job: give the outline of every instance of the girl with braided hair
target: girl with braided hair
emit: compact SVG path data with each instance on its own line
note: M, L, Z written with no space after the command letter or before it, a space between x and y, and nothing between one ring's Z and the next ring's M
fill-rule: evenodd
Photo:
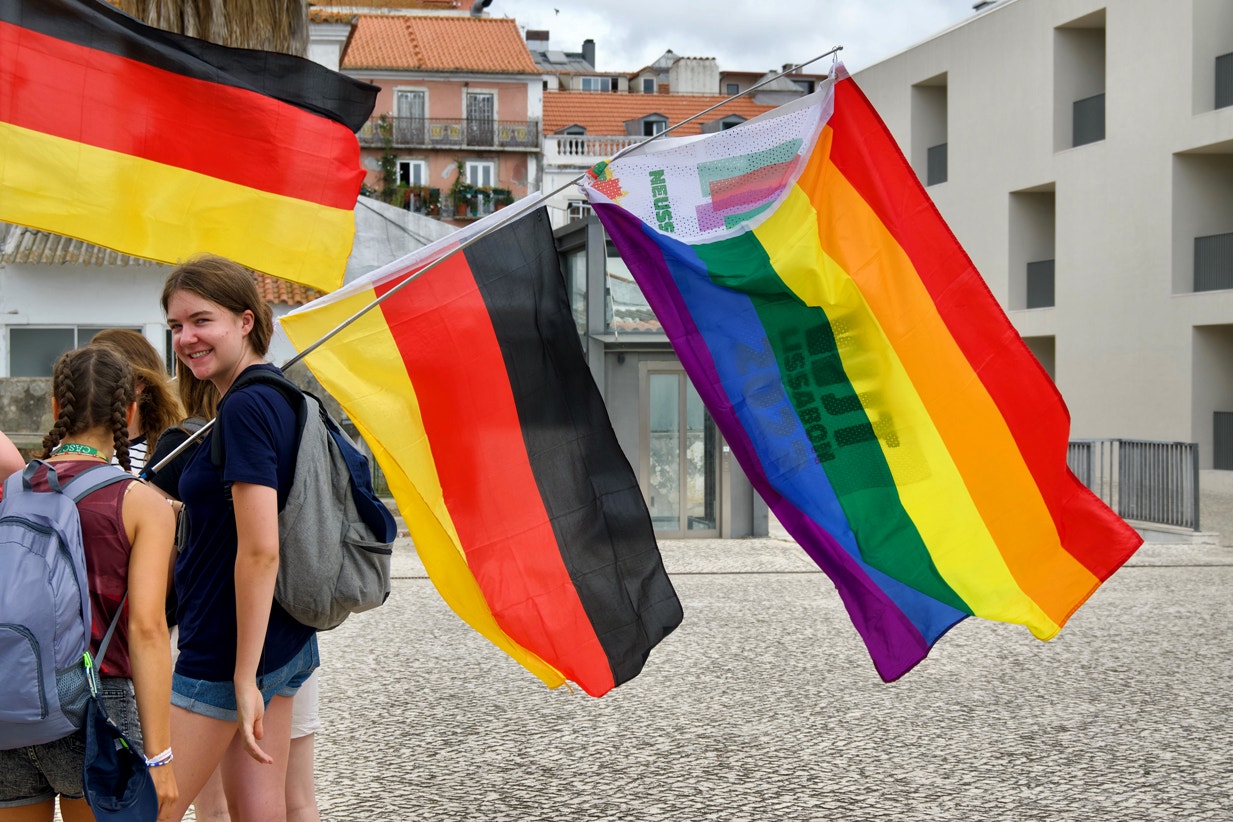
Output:
M172 387L162 356L143 335L130 329L113 328L100 331L91 340L91 345L107 345L117 351L133 369L137 394L137 413L129 427L129 451L132 473L139 476L146 465L148 454L152 454L162 432L178 424L184 416L180 401Z
M164 611L174 532L174 517L164 498L152 488L132 480L110 484L85 496L78 504L86 561L92 622L90 649L94 653L128 591L127 619L120 619L100 671L102 678L100 697L114 722L160 766L150 768L162 808L177 800L176 780L170 762L170 647ZM92 467L116 459L127 471L130 466L128 427L137 406L132 370L121 356L105 346L92 346L65 353L54 365L52 407L55 424L44 438L42 458L54 465L60 483L65 483ZM95 818L83 798L84 730L62 739L31 747L0 751L0 822L51 822L56 798L59 794L64 822L83 822ZM31 479L34 489L48 491L47 470L41 466Z

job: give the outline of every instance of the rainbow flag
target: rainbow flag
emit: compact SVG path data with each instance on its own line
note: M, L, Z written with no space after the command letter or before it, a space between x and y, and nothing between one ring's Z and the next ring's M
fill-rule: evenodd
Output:
M553 688L569 679L595 697L639 674L652 647L681 623L682 609L663 567L647 509L631 467L619 445L581 350L545 209L527 212L533 201L528 198L282 317L281 326L301 351L379 299L384 300L306 357L306 363L361 431L382 468L428 574L447 603L461 618Z
M378 89L292 55L228 48L152 28L99 0L0 0L0 219L98 244L128 254L172 264L201 251L221 254L268 274L328 291L341 285L354 234L354 209L363 175L355 131L367 120Z
M1076 479L1066 467L1069 415L1054 385L1023 342L935 208L873 108L840 65L836 81L817 93L735 128L703 138L665 139L594 170L587 195L661 323L690 378L748 476L779 520L832 579L881 676L890 682L912 669L948 629L968 615L1024 625L1041 640L1054 636L1072 613L1139 547L1140 537Z

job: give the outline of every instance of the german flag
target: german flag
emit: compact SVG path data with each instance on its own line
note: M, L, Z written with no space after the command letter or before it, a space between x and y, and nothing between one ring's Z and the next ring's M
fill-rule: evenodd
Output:
M202 251L224 255L262 272L328 291L340 285L354 234L353 210L363 176L355 133L373 110L377 89L300 58L285 54L228 48L153 28L98 0L0 0L0 220L69 236L144 258L173 263Z
M554 688L568 679L596 697L637 675L653 647L682 621L682 608L663 567L647 507L582 354L545 209L514 204L489 218L301 308L280 320L292 343L303 350L379 299L385 299L305 357L308 365L361 431L384 471L423 564L444 599L465 621Z

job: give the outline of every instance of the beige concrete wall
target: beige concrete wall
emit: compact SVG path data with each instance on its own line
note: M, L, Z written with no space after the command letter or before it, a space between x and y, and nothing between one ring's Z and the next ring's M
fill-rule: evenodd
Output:
M1055 338L1055 378L1072 414L1072 436L1199 441L1206 467L1211 465L1211 411L1233 409L1233 396L1215 398L1205 387L1219 371L1233 370L1233 361L1204 355L1196 361L1195 328L1233 325L1233 291L1193 293L1193 237L1233 230L1233 107L1213 111L1214 56L1233 51L1233 3L1208 1L1161 3L1150 0L1007 0L947 31L854 75L910 158L914 140L913 87L945 76L949 179L927 190L1024 337ZM1027 310L1018 296L1029 247L1048 238L1039 228L1024 228L1022 194L1050 192L1054 209L1055 307ZM1106 100L1105 140L1070 148L1070 114L1072 101L1098 91L1102 81Z

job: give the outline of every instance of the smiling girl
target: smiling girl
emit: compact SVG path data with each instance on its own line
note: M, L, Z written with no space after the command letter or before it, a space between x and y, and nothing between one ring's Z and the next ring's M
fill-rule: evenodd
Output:
M202 256L180 266L169 275L161 297L178 362L179 379L210 381L221 397L215 425L185 467L178 489L188 516L185 542L176 561L174 577L179 604L180 652L172 682L172 742L185 752L177 760L182 799L169 818L179 819L220 760L224 784L235 820L285 819L284 785L290 740L292 697L319 664L315 631L291 618L272 597L279 559L278 512L291 485L297 441L296 413L276 389L255 384L228 395L237 376L249 369L278 369L264 360L273 330L270 307L259 295L250 271L222 257ZM221 466L213 465L210 446L214 436L223 437L225 459Z

